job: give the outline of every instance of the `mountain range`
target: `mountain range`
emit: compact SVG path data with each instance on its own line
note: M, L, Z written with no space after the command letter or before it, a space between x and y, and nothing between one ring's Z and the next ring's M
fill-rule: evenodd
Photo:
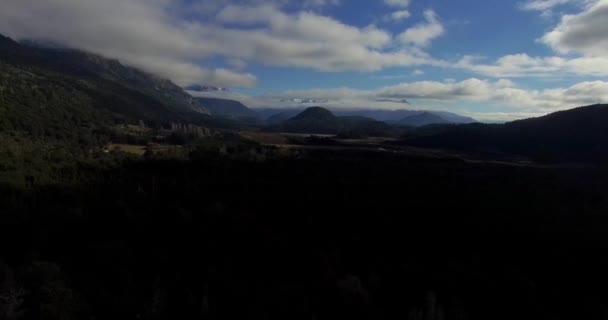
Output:
M188 91L201 92L228 92L230 91L226 88L212 86L194 85L190 85L183 88Z
M106 81L154 98L166 106L168 111L187 112L195 112L208 115L209 111L200 105L187 93L180 87L168 80L144 72L135 68L124 66L118 60L106 58L98 55L76 50L55 47L37 46L35 42L27 42L26 46L0 35L0 59L14 66L35 68L38 70L51 71L66 76L81 78L90 81Z
M597 104L558 112L541 117L522 120L501 124L487 124L449 125L437 128L432 133L409 137L405 142L406 144L424 147L440 148L494 156L499 155L521 155L537 161L552 162L602 162L608 159L608 104Z
M258 119L258 114L244 105L240 102L235 100L222 99L216 98L211 98L199 97L194 99L202 106L208 110L212 116L235 120L243 120L245 121Z
M236 100L215 98L193 98L185 89L192 92L228 92L226 88L198 85L191 85L183 89L169 80L158 77L124 65L117 60L106 58L98 55L76 50L68 49L42 42L27 41L20 43L0 35L0 59L7 75L9 67L14 74L16 69L29 70L37 74L46 73L45 79L62 79L71 92L84 94L92 104L99 104L93 107L96 111L111 117L133 122L141 120L152 122L212 122L210 118L202 117L209 116L237 121L246 120L268 120L267 124L277 124L292 117L305 109L250 109ZM363 117L396 124L417 126L432 123L471 123L473 119L446 112L429 112L437 117L432 118L426 117L430 121L400 123L404 118L426 113L422 111L399 110L393 111L363 110L331 110L338 116L348 116ZM28 84L40 88L45 88L40 84Z
M74 50L21 45L9 38L0 36L0 87L2 103L0 109L3 116L0 124L3 131L7 129L43 132L45 136L64 135L68 132L72 135L78 136L80 131L95 131L116 123L135 123L142 121L152 124L157 123L182 122L204 124L212 123L210 112L181 88L172 82L123 65L116 60L109 59L96 55Z
M477 121L472 118L458 115L453 113L440 111L432 111L410 110L403 109L397 110L352 109L351 110L326 108L337 116L349 116L364 117L392 124L416 127L431 124L440 124L444 123L463 124L473 123ZM286 120L305 110L304 108L287 108L283 109L273 108L262 108L253 110L264 120L269 124L275 124ZM415 121L416 117L411 120L409 124L404 120L408 118L421 115L425 115L428 121ZM435 117L430 117L431 114Z
M444 124L450 122L439 115L428 112L424 112L422 113L406 117L398 121L397 124L400 125L412 127L420 127L433 124Z
M208 127L216 127L226 125L209 115L209 111L180 87L169 81L123 65L118 61L79 51L60 48L51 48L20 44L7 37L0 36L0 140L9 145L37 144L48 145L57 143L63 146L74 146L73 150L80 150L102 145L112 141L113 129L116 125L140 124L152 127L168 126L173 122Z
M240 102L225 99L195 98L172 82L123 65L119 61L80 51L30 43L24 45L0 35L0 133L23 133L33 138L89 143L107 135L107 128L117 124L135 124L143 122L150 125L178 123L237 128L242 119L258 119L257 126L264 120L267 131L369 135L395 134L395 126L418 127L436 124L432 129L414 130L403 143L411 145L489 154L511 154L556 161L582 161L608 159L608 127L605 120L608 116L608 105L595 105L559 112L538 118L516 121L504 124L479 124L473 119L446 112L401 110L330 110L318 107L306 109L249 109ZM202 87L196 89L203 90L225 90L220 88Z

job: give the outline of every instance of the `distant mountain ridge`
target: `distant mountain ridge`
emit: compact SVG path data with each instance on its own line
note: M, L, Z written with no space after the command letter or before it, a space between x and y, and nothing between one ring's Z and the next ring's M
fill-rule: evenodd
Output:
M212 86L194 85L190 85L183 88L186 89L184 90L199 92L227 92L231 91L226 88Z
M337 116L355 116L364 117L388 123L397 123L405 118L427 113L438 116L442 120L436 119L441 123L445 123L464 124L477 122L475 119L468 117L458 115L453 113L441 111L431 111L409 110L404 109L398 110L386 110L364 109L347 110L326 108ZM261 109L252 109L259 114L261 119L270 120L268 124L281 122L279 120L285 120L296 115L306 109L303 108L259 108Z
M68 145L98 145L109 140L112 127L118 124L144 124L152 126L168 125L172 123L185 123L211 127L223 125L209 116L209 112L180 87L171 82L123 65L116 60L74 50L26 46L0 35L0 116L0 135L8 134L21 136L32 141L56 141Z
M236 120L243 119L258 119L258 114L254 111L250 109L240 102L235 100L212 98L199 97L195 99L200 105L209 110L212 116L219 117Z
M291 119L290 121L313 120L320 121L336 121L337 119L333 113L327 109L319 107L311 107L306 109Z
M207 110L199 104L183 89L169 80L152 75L132 67L125 66L115 59L110 59L94 54L72 49L40 47L35 46L35 43L28 42L27 48L31 49L39 56L35 59L46 68L52 69L59 72L81 77L99 77L110 81L117 82L127 87L155 97L181 109L180 111L188 111L190 110L204 114L209 114L209 110Z
M459 115L454 113L442 111L422 110L411 110L407 109L389 110L365 109L356 109L354 110L333 110L334 113L339 116L363 116L390 123L393 122L397 122L405 118L419 115L425 113L436 115L440 117L449 123L462 124L478 122L475 119Z
M281 113L277 113L270 116L265 119L265 123L269 125L276 125L284 122L296 115L285 112L279 112Z
M336 117L330 110L319 107L310 107L293 117L279 124L273 125L266 129L273 131L312 134L339 134L355 136L384 136L392 133L392 127L385 123L370 118L350 116L348 117Z
M319 107L310 107L286 121L279 126L280 131L294 133L334 134L337 134L340 129L340 125L338 119L329 110Z
M536 160L550 162L576 162L583 161L602 162L608 160L608 104L597 104L553 113L542 117L516 121L503 124L475 124L455 126L447 126L433 134L407 139L404 143L424 147L431 147L466 151L478 153L484 153L526 156Z
M427 112L403 118L397 122L397 124L406 126L415 127L419 127L434 124L444 124L450 122L438 115Z
M28 41L22 44L0 35L0 62L3 73L12 75L12 79L5 79L2 85L7 89L19 85L19 96L4 96L6 108L16 115L32 110L20 109L13 103L27 99L33 104L49 106L48 100L51 95L61 95L61 99L65 101L77 99L82 102L78 110L101 115L107 120L137 123L141 120L150 123L189 122L209 125L213 120L210 116L233 120L232 127L241 125L237 122L246 119L257 119L267 120L267 125L280 125L304 110L292 109L250 109L238 101L218 98L194 98L186 91L169 80L160 78L134 68L124 65L117 60L103 57L98 55L42 43ZM338 118L337 123L328 123L335 120L323 119L329 126L321 131L334 132L366 127L366 131L379 132L389 126L376 120L390 121L389 113L394 116L406 114L414 115L422 111L399 110L391 112L379 110L330 110L331 115ZM190 90L214 92L227 91L227 89L211 86L193 85L186 88ZM44 112L48 114L55 112L62 115L69 106L64 103L52 108L46 108ZM25 98L28 88L36 88L41 94ZM62 89L48 84L48 80L54 82ZM37 116L44 123L45 114ZM460 117L456 115L445 113L445 117L449 116ZM458 121L469 121L463 117ZM36 75L29 78L28 74ZM254 124L259 126L259 120Z

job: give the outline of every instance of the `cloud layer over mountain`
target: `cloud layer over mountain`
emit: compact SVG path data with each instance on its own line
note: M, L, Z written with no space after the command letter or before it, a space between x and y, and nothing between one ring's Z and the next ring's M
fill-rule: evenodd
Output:
M510 50L486 56L475 47L466 47L457 52L434 51L437 42L448 41L460 22L443 18L441 8L431 8L421 1L387 0L372 4L382 9L382 14L351 16L335 14L348 3L337 0L249 0L197 0L193 1L149 0L4 0L0 6L0 33L16 38L41 39L119 59L124 63L173 80L183 86L195 84L225 87L259 88L255 98L286 97L295 92L322 100L339 101L345 105L367 102L373 107L386 108L385 99L414 99L423 104L471 101L507 106L510 112L532 113L571 107L581 104L608 100L608 87L602 78L608 75L608 0L528 0L511 5L523 14L544 16L549 27L535 35L536 44L545 49L529 52ZM340 73L356 72L360 78L383 80L383 86L367 83L354 89L335 89L338 85L318 86L310 75L308 87L321 90L284 89L276 95L274 88L265 88L260 77L271 77L275 68L291 70L296 81L300 70L313 73L317 78ZM556 78L572 79L556 85L537 82ZM412 78L418 79L397 83L385 83L391 79ZM435 75L445 73L458 80L448 81ZM387 68L398 74L381 74Z

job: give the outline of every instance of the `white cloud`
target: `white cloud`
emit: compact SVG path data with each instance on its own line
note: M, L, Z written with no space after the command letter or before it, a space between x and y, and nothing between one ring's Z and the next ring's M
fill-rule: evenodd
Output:
M412 75L417 76L424 75L425 73L424 71L417 69L419 70L414 70L412 73Z
M385 4L389 6L402 8L406 8L409 6L410 2L410 0L384 0Z
M562 15L559 24L540 38L539 42L543 43L554 49L557 55L549 56L534 57L524 53L506 55L490 63L486 63L482 57L465 56L452 66L458 68L464 68L481 75L495 77L565 77L574 76L603 77L608 76L608 38L604 35L608 34L608 0L536 0L522 4L522 9L533 10L549 10L558 5L568 3L575 3L582 6L579 13Z
M384 16L384 21L388 22L389 21L397 22L402 21L410 17L411 13L407 9L410 4L410 0L384 0L385 4L391 7L398 8L398 10L394 11L388 15Z
M586 105L594 104L608 101L608 82L598 81L582 82L567 88L557 88L527 91L522 89L512 88L504 88L497 90L493 99L496 101L508 103L537 111L542 111L551 112Z
M372 90L360 90L349 88L317 89L301 90L295 90L272 94L264 95L268 98L281 99L290 99L304 96L312 99L321 100L326 100L333 102L353 100L358 101L365 101L365 103L361 103L360 107L364 107L371 101L381 99L385 102L388 98L397 101L404 99L448 100L454 99L456 95L462 98L468 95L472 98L473 87L480 86L485 87L490 83L475 79L470 79L459 83L446 83L429 81L411 82L402 83L398 85L385 87Z
M313 7L311 8L316 8L328 6L337 6L341 4L340 0L308 0L304 1L303 6L306 8Z
M606 37L608 30L608 0L596 0L593 4L588 6L581 13L563 16L560 23L552 30L543 36L541 41L560 53L578 53L587 56L597 57L606 56L608 53L608 37Z
M394 66L445 65L445 62L434 60L417 47L428 45L443 29L432 10L426 13L427 23L406 30L400 38L404 46L395 46L396 39L391 33L375 26L357 27L311 11L302 11L303 4L285 0L264 1L260 0L243 1L233 0L231 6L220 0L199 1L187 4L169 0L45 0L3 0L0 12L0 32L16 38L44 39L115 58L123 62L171 79L183 85L193 82L208 85L253 87L257 82L255 76L246 72L202 67L200 63L218 57L226 61L239 62L228 64L238 70L253 62L271 66L307 68L323 71L372 71ZM308 2L314 6L339 4L336 0ZM399 1L396 5L403 6L407 1ZM205 19L196 19L197 15L204 15ZM293 10L282 10L286 6Z
M365 71L378 70L390 66L407 66L439 63L429 58L418 50L386 50L394 43L391 34L374 26L359 28L344 24L331 18L307 12L289 15L268 6L251 8L247 7L233 6L224 9L217 17L223 23L246 26L250 29L217 29L207 34L206 42L214 41L224 55L233 55L246 60L255 60L267 65L282 66L305 67L326 71L360 70Z
M401 21L406 19L410 17L411 15L409 11L407 10L397 10L399 11L395 11L390 14L385 16L384 19L386 21Z
M505 86L503 82L493 82L486 80L481 80L473 78L459 82L448 82L428 81L406 82L396 85L370 90L359 90L348 88L319 89L289 91L266 96L281 99L288 99L305 96L313 99L334 101L357 98L372 101L379 99L391 99L395 101L400 101L403 99L414 99L444 101L478 101L490 99L492 91Z
M192 84L206 84L223 87L232 86L246 88L252 88L257 86L258 79L253 75L248 73L240 73L221 68L209 69L203 68L196 64L170 58L149 56L130 55L127 53L118 53L109 55L113 57L119 56L130 65L154 74L160 75L173 80L178 84L184 86Z
M231 85L248 87L256 85L256 78L250 74L240 74L220 69L210 69L199 66L195 61L200 57L208 56L213 53L200 38L188 31L188 25L172 19L169 0L106 0L102 1L88 0L51 0L47 1L29 0L4 0L0 12L0 31L16 38L29 38L50 40L62 44L119 59L124 63L169 78L182 85L186 85L194 82L222 86Z
M371 71L398 66L409 67L430 66L465 69L494 80L469 79L462 81L417 81L371 90L358 90L346 88L283 93L251 98L253 106L271 103L277 96L308 97L320 100L326 99L338 106L372 106L380 108L394 108L403 106L386 100L414 99L433 105L471 101L522 107L522 114L555 110L608 100L606 81L587 81L569 87L543 90L526 90L505 79L517 77L594 76L601 77L608 76L608 37L608 0L598 0L582 8L580 13L564 16L556 27L540 39L558 53L554 56L536 57L524 53L507 55L489 62L468 55L453 63L431 58L424 50L435 39L445 33L445 29L434 10L424 11L424 21L411 27L396 35L373 25L362 27L350 25L307 9L338 5L339 1L232 0L228 6L224 0L195 1L185 7L172 0L3 0L0 12L0 32L10 36L45 39L116 58L125 63L171 79L182 85L197 83L222 87L238 86L247 88L257 86L257 77L245 70L250 63L272 66L307 68L323 71ZM394 8L393 14L405 19L410 1L386 0L386 4ZM562 1L529 1L528 10L548 10ZM204 67L200 62L213 59L224 61L228 68ZM420 69L400 75L383 77L404 78L423 74ZM205 19L192 19L193 12L204 15ZM564 56L558 54L578 54Z
M297 103L289 103L284 100L304 97L327 102L310 104L337 109L383 109L387 110L406 109L419 109L456 112L483 121L506 121L539 116L561 110L598 103L608 102L608 82L600 81L591 81L581 82L568 87L549 88L541 90L521 88L507 78L493 81L471 78L459 82L449 79L442 81L426 81L404 82L396 85L367 90L361 90L344 87L339 88L296 90L252 96L228 92L210 93L192 93L196 95L209 96L236 99L253 108L300 108L308 106ZM475 110L470 109L470 105L481 105L485 107ZM406 105L401 101L408 100L413 105Z
M398 36L399 41L405 44L409 44L421 47L425 47L429 45L432 40L442 35L445 31L443 26L439 20L436 13L432 10L426 10L424 14L426 22L417 25L405 31Z
M517 87L512 81L504 79L494 81L471 78L460 82L450 81L428 81L406 82L397 85L368 90L358 90L350 88L318 89L290 91L265 95L255 98L264 101L263 105L267 105L269 101L277 101L301 97L305 97L318 100L329 100L327 106L332 107L394 109L406 107L400 103L404 98L417 106L442 105L445 110L451 104L462 102L486 103L488 107L497 106L514 110L511 115L521 114L520 119L530 114L536 114L541 115L560 110L586 105L604 102L608 102L608 82L599 81L581 82L566 88L552 88L541 90L531 90ZM259 105L254 101L250 101L255 106ZM451 109L459 113L464 111ZM484 115L483 119L490 119Z
M462 81L463 82L448 83L433 81L423 81L407 83L403 83L395 86L387 87L378 90L374 93L377 97L395 99L414 99L437 100L453 101L466 100L482 100L487 99L491 91L495 88L496 84L488 81L481 80L474 78Z
M484 76L513 78L514 77L553 77L558 76L562 77L571 76L598 76L596 77L608 76L608 57L589 57L567 58L557 56L537 57L532 57L524 53L520 54L506 55L489 64L482 62L482 58L471 56L465 56L459 61L451 66L455 67L467 69Z
M390 34L373 26L362 29L339 22L329 17L323 16L308 12L301 12L295 15L288 15L273 7L268 6L254 7L230 6L225 8L218 14L217 19L222 22L250 26L261 24L267 28L253 30L258 31L263 31L271 37L278 40L286 40L293 39L310 44L319 43L330 44L329 41L336 41L349 44L358 43L367 48L381 48L389 44L392 40ZM255 33L249 29L242 32Z
M420 82L403 84L381 90L380 94L386 97L410 99L426 99L452 101L486 101L490 103L500 103L512 107L535 112L549 112L608 101L608 82L599 81L581 82L567 88L552 88L540 90L529 90L516 87L513 83L507 80L491 81L473 78L461 82L451 83L429 82Z
M555 7L561 5L574 2L573 0L530 0L520 4L521 10L538 11L545 11L550 10Z

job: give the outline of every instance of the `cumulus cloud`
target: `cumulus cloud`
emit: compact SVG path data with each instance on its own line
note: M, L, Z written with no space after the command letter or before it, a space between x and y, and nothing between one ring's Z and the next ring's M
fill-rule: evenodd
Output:
M515 83L507 79L501 79L494 81L471 78L460 82L452 81L427 81L405 82L397 85L384 87L371 90L360 90L349 88L319 89L289 91L261 96L256 98L263 99L265 105L271 100L277 101L302 97L318 100L328 100L327 106L332 107L396 109L404 107L400 104L404 99L412 102L417 106L447 105L460 102L472 102L511 106L519 111L510 114L522 113L522 117L526 114L544 114L559 110L608 101L608 82L598 81L591 81L578 83L566 88L551 88L540 90L532 90L518 87ZM250 101L256 107L256 101Z
M388 92L391 97L411 99L427 99L451 101L485 101L491 103L501 103L525 110L540 112L549 112L608 101L608 82L599 81L581 82L567 88L552 88L540 90L531 90L519 88L509 80L499 80L495 82L473 78L460 82L451 83L429 82L420 82L401 85L379 91L385 96Z
M407 10L399 10L392 12L392 13L385 16L384 19L386 21L401 21L406 19L410 17L411 15L409 11Z
M424 50L447 30L434 10L426 10L423 15L424 20L396 35L376 26L354 26L321 14L315 9L341 4L335 0L215 0L193 1L153 0L3 0L0 12L0 32L15 38L44 39L119 59L124 63L171 79L181 85L198 84L225 87L236 86L250 88L259 84L256 76L246 71L249 64L303 68L321 71L371 71L394 67L413 67L402 74L383 77L404 78L422 74L414 69L429 66L465 69L494 80L469 79L462 81L418 81L369 90L344 88L282 93L245 98L254 106L268 105L280 97L284 99L306 97L345 107L361 107L396 108L402 99L415 100L433 105L458 102L483 102L521 106L524 113L542 112L608 100L606 82L598 81L582 82L567 88L558 88L536 91L518 87L504 78L539 76L608 76L608 23L608 0L573 0L586 3L577 14L564 15L556 26L539 40L557 51L555 56L535 57L524 53L506 55L489 62L474 56L466 56L457 61L449 62L433 58ZM384 0L392 11L392 20L402 20L408 17L410 0ZM521 5L527 10L549 10L566 1L554 0L534 0ZM205 61L222 61L224 67L205 67Z
M222 22L248 26L264 25L264 29L248 29L243 32L252 34L256 31L264 31L269 37L279 40L285 40L294 39L305 44L322 43L329 44L329 41L338 41L342 43L361 43L362 46L372 48L380 48L387 45L392 41L389 33L372 26L362 29L341 23L329 17L323 16L308 12L304 12L294 15L288 15L271 6L250 7L238 6L228 6L218 14L217 19Z
M398 22L406 19L410 17L411 13L406 9L410 4L410 0L384 0L385 4L392 7L399 9L389 14L384 17L384 21L391 21Z
M387 110L408 109L419 109L456 112L483 121L508 121L525 118L541 116L553 112L591 104L608 102L608 82L600 81L589 81L577 83L568 87L547 88L542 90L521 88L509 79L490 80L486 79L471 78L461 81L450 79L442 81L423 81L405 82L395 85L366 90L355 89L346 87L322 89L295 90L251 96L242 95L232 92L193 92L194 95L236 99L253 108L299 108L315 105L336 109L383 109ZM304 97L321 102L317 102L305 105L298 103L291 103L287 101ZM472 104L485 106L483 108L472 110L467 107ZM411 105L404 105L403 100L411 101Z
M448 83L433 81L423 81L408 83L404 83L394 86L382 88L373 93L380 98L390 98L399 100L404 99L446 100L444 101L463 100L480 100L487 99L488 94L495 85L494 83L473 78L460 82Z
M409 50L405 48L398 50L391 50L394 40L391 34L374 26L359 28L342 23L334 19L309 12L301 12L294 14L287 14L271 6L246 7L242 6L230 6L223 9L217 16L218 21L225 24L237 26L246 26L246 29L224 29L208 34L207 43L219 33L222 37L217 39L218 47L224 46L223 54L232 54L244 59L252 59L267 65L282 66L307 67L325 71L336 71L353 70L372 71L391 66L408 66L428 64L441 64L418 50Z
M597 57L608 55L608 39L606 35L608 32L608 0L597 0L583 11L577 14L565 15L561 18L561 22L552 30L543 36L541 41L548 45L559 53L578 53L583 55Z
M195 83L208 85L252 87L257 85L256 76L242 71L250 63L255 62L263 65L306 68L324 71L372 71L394 66L440 65L445 62L433 60L425 53L410 46L395 47L395 38L391 33L373 26L357 27L343 23L333 18L302 9L306 6L338 5L340 1L332 0L300 2L281 0L268 1L256 0L247 1L235 0L229 2L216 0L189 2L162 0L46 0L4 0L0 12L0 32L15 38L43 39L119 59L122 62L171 79L182 85ZM427 45L434 36L424 36L423 26L418 26L408 35L404 35L405 42L417 45ZM223 58L228 68L204 67L204 62L217 57ZM439 24L434 14L428 13L427 20L434 25ZM282 10L286 6L293 10ZM404 5L406 1L397 1Z
M239 74L228 70L203 68L195 62L198 58L208 56L213 53L196 34L188 31L189 27L186 23L176 22L170 14L170 0L133 0L129 1L115 0L96 1L92 0L52 0L48 1L26 0L4 0L0 12L0 31L16 38L26 38L43 39L119 59L124 63L169 78L182 85L194 83L205 83L222 86L231 85L247 87L255 86L256 80L252 74Z
M154 74L163 76L174 81L183 86L194 84L205 84L223 87L232 86L246 88L252 88L257 86L258 80L254 75L247 73L240 73L222 68L207 69L196 64L170 58L149 56L132 56L128 53L122 54L118 53L109 55L113 57L119 56L130 65Z
M278 99L291 99L304 96L318 100L324 100L333 101L353 99L372 101L380 100L385 101L393 101L397 102L406 99L436 100L437 101L487 100L495 89L504 87L504 82L500 81L493 82L486 80L480 80L475 78L471 78L460 82L449 82L427 81L406 82L396 85L384 87L372 90L360 90L349 88L319 89L288 91L266 96Z
M537 57L533 57L521 52L521 54L506 55L491 63L485 63L483 58L472 56L465 56L452 66L458 68L463 68L484 76L513 78L520 77L553 77L558 76L562 77L573 76L592 76L599 77L608 76L608 58L604 57L583 57L567 58L557 56Z
M608 101L608 82L598 81L592 81L579 83L567 88L553 88L541 90L533 90L529 91L516 88L505 88L498 90L493 98L496 101L505 102L523 107L532 108L539 110L553 111L567 109L579 106L594 104Z
M434 11L429 9L424 12L424 16L426 21L406 30L398 36L399 41L405 44L409 44L421 47L425 47L430 44L432 40L442 35L445 30Z
M451 66L454 67L467 69L477 74L494 77L555 77L582 76L603 77L608 76L608 38L604 35L608 33L608 7L608 0L546 0L542 1L536 0L522 4L523 8L530 10L549 10L558 5L568 3L575 3L582 5L580 13L563 15L559 23L539 39L539 42L546 44L555 51L556 55L544 56L531 56L526 53L512 54L506 55L488 63L481 57L466 55Z

